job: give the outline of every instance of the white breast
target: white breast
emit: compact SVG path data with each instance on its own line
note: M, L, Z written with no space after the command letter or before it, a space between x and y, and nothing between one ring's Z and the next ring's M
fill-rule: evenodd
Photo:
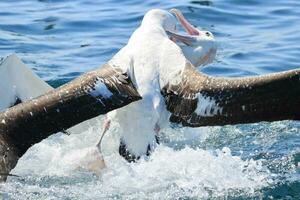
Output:
M162 107L163 100L160 94L159 75L159 57L158 46L161 45L161 41L166 38L160 38L159 29L156 33L152 31L151 37L146 33L150 31L139 28L134 33L128 43L109 63L122 68L127 71L130 70L134 70L136 85L139 93L142 97L142 100L133 103L127 106L112 112L107 115L113 122L117 122L120 127L121 140L126 143L127 149L135 155L137 156L146 154L148 145L155 146L155 140L154 129L155 125L159 120Z

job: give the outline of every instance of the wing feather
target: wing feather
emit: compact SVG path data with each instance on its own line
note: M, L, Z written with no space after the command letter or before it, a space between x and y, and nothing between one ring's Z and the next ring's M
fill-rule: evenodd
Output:
M188 62L181 74L181 81L178 85L167 84L163 87L161 92L164 97L167 108L171 113L170 121L173 122L192 127L222 125L231 124L250 123L263 121L267 121L288 120L286 119L296 120L300 120L300 69L260 76L255 76L240 78L223 78L208 76L199 72Z

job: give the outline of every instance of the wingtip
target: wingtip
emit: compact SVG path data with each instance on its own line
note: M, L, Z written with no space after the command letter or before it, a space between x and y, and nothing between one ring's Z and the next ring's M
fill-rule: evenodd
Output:
M21 59L16 55L18 54L13 53L3 58L2 59L0 65L3 65L5 63L12 62L23 63Z

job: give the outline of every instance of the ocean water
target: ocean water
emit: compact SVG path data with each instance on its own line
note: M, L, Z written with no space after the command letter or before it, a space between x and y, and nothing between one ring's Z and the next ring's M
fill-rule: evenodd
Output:
M78 169L77 159L86 153L99 137L103 120L100 116L98 124L80 134L68 136L60 133L52 136L31 148L20 160L13 172L21 177L10 177L6 184L0 185L0 192L3 199L300 199L300 123L292 121L218 127L188 128L169 127L163 134L162 142L150 158L134 163L127 163L117 154L118 142L117 125L113 126L104 141L103 152L107 167L100 176ZM67 82L85 72L99 67L110 59L125 44L132 33L137 27L146 11L153 8L169 9L174 8L180 9L192 24L212 32L218 41L218 53L214 62L201 70L209 75L237 77L283 71L300 67L300 2L296 0L263 1L259 0L225 0L165 1L151 0L147 1L127 0L122 1L110 0L2 0L0 4L0 58L15 52L32 69L45 80L55 87Z

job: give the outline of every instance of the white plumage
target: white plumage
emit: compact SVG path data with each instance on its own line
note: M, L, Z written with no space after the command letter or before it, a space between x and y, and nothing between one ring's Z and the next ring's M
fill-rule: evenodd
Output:
M191 42L184 46L180 46L169 39L167 32L176 37L180 40L179 36L184 37L175 33L176 29L176 18L169 12L163 10L155 9L146 13L140 26L132 35L127 45L118 52L109 63L121 68L130 74L134 74L135 84L139 93L143 99L120 109L114 111L109 114L109 118L118 123L120 127L121 141L125 144L128 151L136 157L146 154L155 147L156 143L155 134L157 126L161 128L167 124L169 115L167 111L163 97L161 95L161 87L169 83L175 84L182 80L179 74L184 68L186 63L189 62L186 57L198 65L210 63L215 56L215 45L213 37L209 38L196 36L192 38ZM208 52L209 54L203 63L199 63L199 59L203 58Z
M135 83L139 93L143 99L127 106L109 113L109 118L113 121L118 123L120 127L121 141L125 144L128 151L136 157L146 154L149 146L151 150L156 144L154 129L156 124L163 121L163 117L162 113L167 113L164 105L164 101L160 93L160 84L162 80L165 81L170 77L163 77L161 71L165 69L160 66L169 67L165 65L166 61L162 57L167 57L166 53L170 55L178 55L181 51L176 44L169 40L165 30L175 31L176 20L173 15L166 11L156 9L150 11L145 15L141 25L132 35L127 45L120 50L112 59L109 63L124 69L124 71L134 70L131 74L135 74ZM174 61L184 62L184 57L173 57L174 63L169 62L170 68L176 66ZM168 46L173 46L173 51Z

